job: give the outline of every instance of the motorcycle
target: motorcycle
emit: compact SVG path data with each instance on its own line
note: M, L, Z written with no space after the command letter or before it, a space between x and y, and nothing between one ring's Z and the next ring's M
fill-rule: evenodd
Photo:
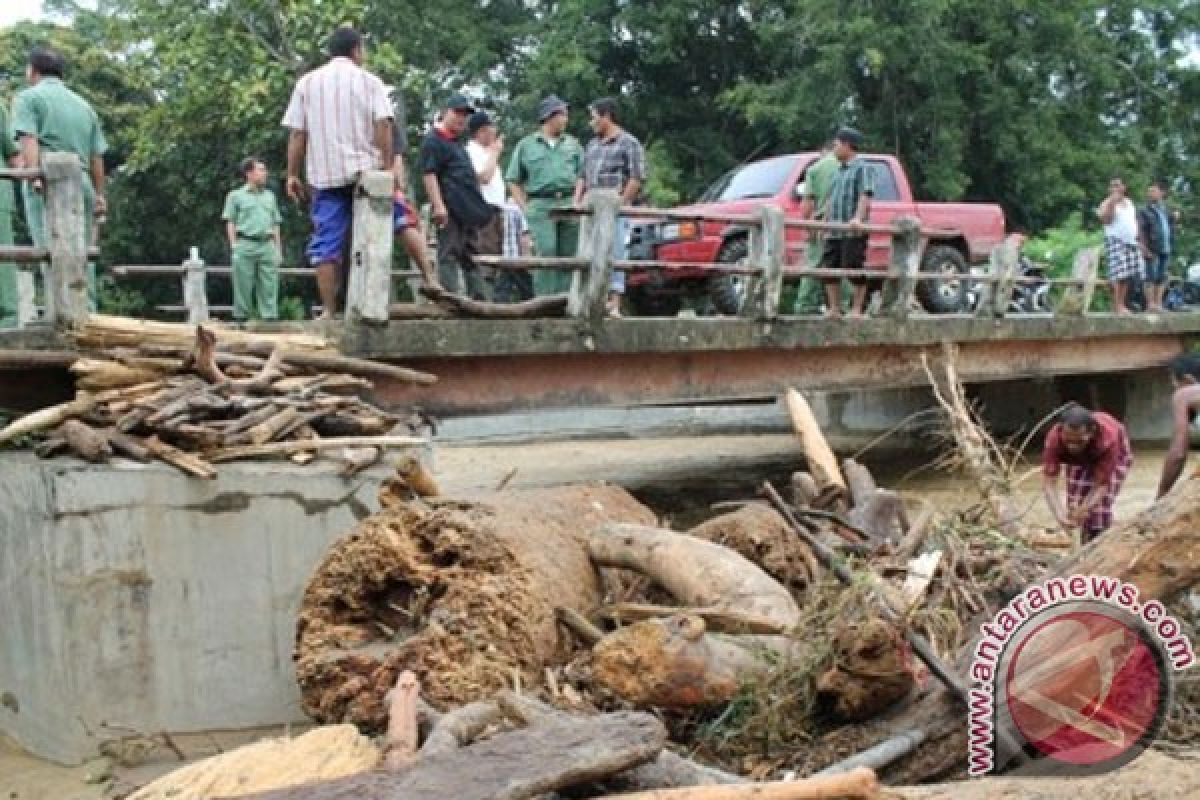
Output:
M1018 258L1018 267L1017 274L1020 280L1014 283L1007 313L1052 313L1049 294L1051 286L1045 269L1035 263L1022 252ZM973 282L967 288L967 307L973 311L978 307L981 283ZM1019 239L1017 243L1018 247L1023 239Z
M1183 305L1192 306L1200 305L1200 262L1187 267L1184 281L1181 288Z

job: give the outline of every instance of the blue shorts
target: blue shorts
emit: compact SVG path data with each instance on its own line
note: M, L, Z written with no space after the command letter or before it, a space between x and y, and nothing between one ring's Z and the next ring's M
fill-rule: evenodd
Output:
M306 252L307 261L313 266L325 263L340 263L349 243L353 217L354 185L329 189L316 189L310 214L313 230ZM415 218L408 206L402 201L396 200L393 204L393 230L397 233L409 226Z
M1170 254L1155 254L1146 259L1146 282L1153 285L1162 285L1166 283L1167 277L1167 272L1170 258Z

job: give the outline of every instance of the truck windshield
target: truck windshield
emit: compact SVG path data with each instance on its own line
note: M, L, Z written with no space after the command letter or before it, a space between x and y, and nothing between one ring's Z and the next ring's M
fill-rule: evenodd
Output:
M700 197L700 202L716 202L755 198L773 197L779 193L796 166L799 156L793 155L768 159L739 167L725 174L707 189Z

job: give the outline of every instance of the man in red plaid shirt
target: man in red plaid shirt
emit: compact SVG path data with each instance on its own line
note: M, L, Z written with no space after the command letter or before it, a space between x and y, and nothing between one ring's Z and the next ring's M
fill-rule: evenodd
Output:
M1078 405L1072 405L1063 411L1059 421L1047 434L1043 454L1043 487L1046 500L1057 521L1065 528L1079 527L1082 533L1082 542L1086 544L1112 525L1114 501L1133 463L1132 452L1126 430L1121 422L1105 412L1092 412ZM1067 466L1067 503L1065 509L1058 493L1058 477L1063 465Z

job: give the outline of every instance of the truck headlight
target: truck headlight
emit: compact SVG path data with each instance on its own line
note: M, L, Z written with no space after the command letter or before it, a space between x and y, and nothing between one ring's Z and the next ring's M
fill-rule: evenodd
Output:
M699 226L696 222L690 221L685 222L671 223L663 224L659 230L659 238L663 241L673 241L677 240L698 238L699 234Z

